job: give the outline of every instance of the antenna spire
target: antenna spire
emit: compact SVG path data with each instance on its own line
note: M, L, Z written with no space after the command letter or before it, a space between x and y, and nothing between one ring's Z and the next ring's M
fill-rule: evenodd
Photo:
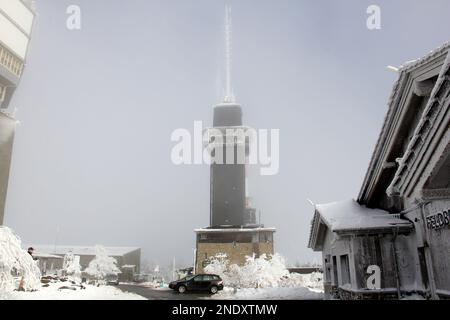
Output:
M224 103L231 103L235 102L234 96L232 88L232 79L231 75L232 67L232 26L231 11L231 7L227 5L225 15L225 41L226 75L225 92Z

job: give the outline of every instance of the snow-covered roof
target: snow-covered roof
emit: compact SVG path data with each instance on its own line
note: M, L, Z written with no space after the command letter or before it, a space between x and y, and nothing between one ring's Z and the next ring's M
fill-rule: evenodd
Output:
M59 255L64 255L71 252L75 255L96 255L96 251L95 246L65 246L43 245L31 245L35 250L36 252L43 253ZM141 249L137 247L105 247L106 251L109 256L122 256L133 251ZM25 248L30 247L29 245L24 245Z
M402 158L399 166L391 183L387 189L387 193L389 196L394 195L403 195L401 188L405 176L415 171L413 165L421 159L421 150L426 150L425 146L427 145L427 137L429 140L432 136L431 133L435 124L439 123L440 115L448 111L448 96L450 89L450 53L448 53L440 72L439 76L433 89L428 103L416 128L413 137L410 141Z
M342 201L326 204L316 205L315 210L314 217L312 221L308 247L315 249L318 247L317 242L321 242L320 237L323 241L323 235L318 234L324 231L323 225L331 231L339 234L352 233L356 234L361 233L378 233L382 231L389 231L397 229L402 232L407 230L409 231L413 226L409 221L401 219L399 215L395 215L391 214L386 211L378 209L371 209L353 200Z
M385 147L389 136L390 127L395 115L408 81L409 74L415 70L436 60L443 56L448 54L450 46L450 42L446 42L440 47L432 51L423 57L414 61L407 63L400 67L398 80L394 84L388 103L388 110L385 117L381 131L376 144L365 176L364 181L358 196L358 201L364 201L371 184L378 173L377 168L382 167L379 163L380 158ZM430 103L434 103L434 99L430 99Z
M400 219L398 215L394 215L390 214L386 211L378 209L371 209L359 204L354 200L348 200L344 201L326 204L316 205L316 209L322 220L328 227L333 232L348 230L377 229L388 228L399 226L408 226L412 224L409 221Z
M45 253L37 252L33 252L33 257L40 259L62 259L64 258L58 255L56 255Z

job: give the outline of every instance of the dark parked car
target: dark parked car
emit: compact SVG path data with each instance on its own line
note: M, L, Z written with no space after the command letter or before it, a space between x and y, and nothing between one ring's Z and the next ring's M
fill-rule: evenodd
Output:
M219 290L223 290L224 285L222 280L219 275L205 274L198 275L191 275L181 279L177 281L174 281L169 284L169 288L176 290L180 293L184 293L187 291L207 291L213 294L217 293Z

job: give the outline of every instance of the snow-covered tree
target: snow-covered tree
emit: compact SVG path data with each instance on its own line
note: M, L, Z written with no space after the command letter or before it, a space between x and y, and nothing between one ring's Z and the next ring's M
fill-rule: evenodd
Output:
M10 229L4 226L0 226L0 296L4 295L18 288L17 281L21 282L21 287L26 291L39 289L41 285L40 282L41 274L37 264L26 250L22 249L20 238Z
M278 287L283 278L289 277L289 272L286 267L284 258L277 254L268 257L264 254L257 258L255 256L247 257L247 261L240 271L243 284L244 287L252 287L256 288L261 287Z
M208 273L213 274L222 275L226 277L228 272L229 266L229 261L227 255L223 253L220 253L215 256L211 258L210 259L208 264L205 268L204 271Z
M73 281L80 282L81 278L81 271L80 258L79 256L75 256L71 251L64 256L63 265L63 269L66 275L71 276Z
M85 270L86 273L91 276L97 280L104 280L108 274L109 275L113 274L116 275L122 272L120 270L117 266L117 261L114 257L109 257L106 250L103 246L98 245L95 247L96 253L96 257L90 262L88 267Z
M203 269L207 273L220 275L224 282L229 286L236 287L240 286L240 267L234 264L230 265L227 255L223 253L220 253L210 259L208 265Z
M321 279L318 274L310 275L306 275L290 274L286 267L285 260L281 255L277 254L267 256L263 254L259 257L247 257L244 265L240 266L236 264L230 264L225 254L218 254L210 260L210 263L204 268L205 272L220 275L224 281L225 285L237 288L259 288L282 287L315 287L321 285Z

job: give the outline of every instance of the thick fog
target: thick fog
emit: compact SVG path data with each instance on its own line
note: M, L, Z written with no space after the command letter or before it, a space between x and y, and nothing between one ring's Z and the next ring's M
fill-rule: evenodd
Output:
M195 120L211 126L213 105L222 102L224 83L224 1L195 0L41 0L36 3L37 17L25 73L12 103L18 121L5 222L29 244L136 246L142 247L143 260L164 265L176 258L180 267L192 264L195 245L194 229L209 225L209 167L205 165L176 165L171 162L172 132L181 127L192 132ZM233 87L237 102L243 106L245 124L255 128L280 129L280 165L278 175L262 176L256 166L249 171L249 190L264 225L276 228L275 250L285 256L290 264L319 261L320 257L306 247L314 209L307 200L323 203L357 197L387 108L387 100L397 74L385 66L398 66L406 61L418 58L450 39L448 24L449 2L445 0L425 1L303 1L231 0L233 23ZM81 30L68 30L66 10L71 4L81 7ZM381 7L381 30L369 30L366 25L368 5Z

